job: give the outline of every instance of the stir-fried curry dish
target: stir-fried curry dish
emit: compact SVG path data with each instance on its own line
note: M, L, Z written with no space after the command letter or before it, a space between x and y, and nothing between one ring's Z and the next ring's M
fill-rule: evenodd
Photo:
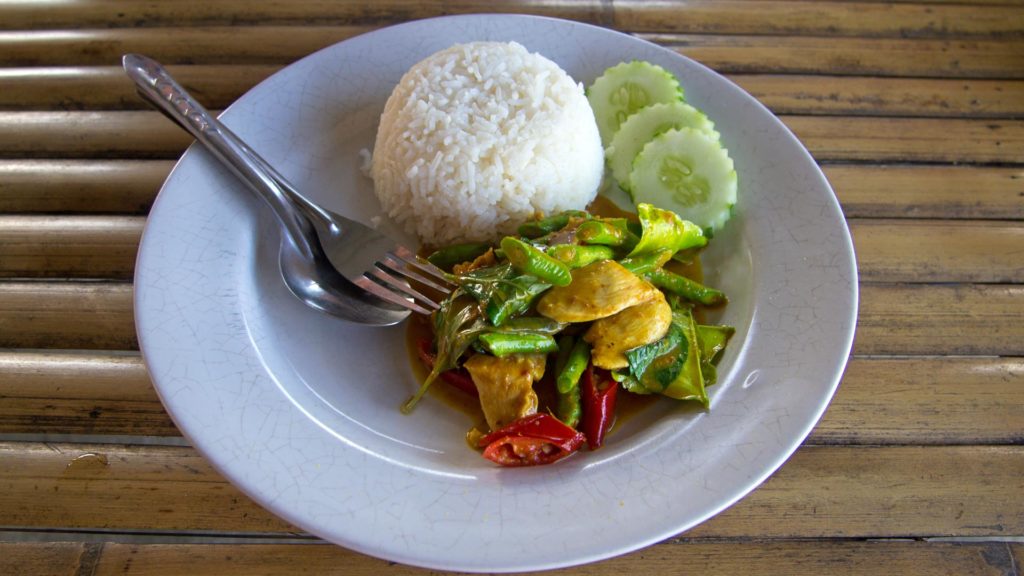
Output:
M403 405L403 411L411 411L438 378L478 398L486 429L474 428L467 437L489 459L504 466L543 465L570 455L585 444L592 450L600 447L615 418L616 406L622 395L657 395L709 405L706 388L716 381L716 366L734 328L699 323L704 307L725 305L725 294L681 273L709 242L706 232L673 212L641 203L635 218L598 216L584 211L569 211L526 222L496 245L477 243L445 247L429 255L428 260L444 270L456 288L432 315L430 336L419 343L419 357L430 371L417 393ZM541 385L551 392L538 394Z

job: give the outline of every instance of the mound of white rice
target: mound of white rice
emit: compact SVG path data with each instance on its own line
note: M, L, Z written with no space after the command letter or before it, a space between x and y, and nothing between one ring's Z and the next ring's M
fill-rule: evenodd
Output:
M514 43L480 42L452 46L419 62L404 75L389 98L381 118L373 153L371 170L376 194L387 214L428 245L439 246L460 241L491 240L508 233L537 212L548 214L567 209L582 209L595 197L603 172L603 153L596 122L581 85L576 83L557 64Z

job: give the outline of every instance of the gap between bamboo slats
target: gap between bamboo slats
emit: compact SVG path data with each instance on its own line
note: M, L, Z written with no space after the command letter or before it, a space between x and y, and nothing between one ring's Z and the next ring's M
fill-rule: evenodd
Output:
M891 78L853 76L815 76L740 74L729 77L778 114L864 115L873 116L1004 118L1024 117L1024 81L1004 80ZM120 67L106 66L78 67L18 68L0 69L0 110L135 110L148 109L149 104L140 98ZM195 65L169 67L173 76L208 108L226 108L247 90L280 68L273 65Z
M1024 222L886 219L854 219L849 222L854 241L861 281L923 283L948 282L1024 284ZM0 215L0 278L88 278L128 280L133 275L137 251L146 218L140 216L100 216Z
M958 163L1024 163L1024 120L998 120L816 116L782 116L781 120L797 135L818 161L929 162ZM0 112L0 157L25 158L47 157L88 158L152 158L169 159L179 157L193 139L156 111L36 112ZM724 145L730 145L726 134Z
M1020 310L1024 297L1024 285L873 284L864 282L860 287L860 309L854 352L863 355L985 355L1024 356L1024 323L1020 322ZM133 320L131 284L124 283L92 282L36 282L0 282L0 348L17 348L127 350L138 349Z
M696 33L918 37L1021 36L1022 13L1018 6L991 6L982 11L973 6L912 4L883 5L869 2L749 1L693 0L680 4L631 0L556 2L526 1L504 6L478 0L392 0L364 3L299 2L254 4L238 0L213 3L196 1L187 3L138 5L105 1L62 4L49 7L45 16L17 3L0 9L0 20L5 28L79 27L86 26L242 25L283 24L305 25L316 24L391 23L442 15L500 11L536 14L611 26L619 30L642 31L670 31Z
M816 576L833 573L840 565L845 576L875 576L881 572L906 576L934 576L938 574L970 574L978 576L1011 576L1023 558L1024 547L1005 542L939 543L909 541L864 541L842 540L810 541L788 540L758 541L714 541L690 539L669 541L583 567L533 573L537 576L617 576L623 573L673 574L683 565L690 572L707 576L778 576ZM65 574L69 576L83 573L89 576L177 576L185 572L193 576L221 576L234 573L255 576L293 573L298 565L308 574L358 576L425 576L428 571L375 558L325 543L269 544L255 541L243 545L233 544L175 543L155 544L60 542L0 542L0 572L25 576ZM449 572L429 571L433 576L455 575Z
M1024 168L921 165L852 165L826 164L822 168L833 186L847 217L1024 220ZM173 165L173 161L48 159L0 160L0 213L106 213L145 214Z
M1019 416L1024 410L1024 361L1020 358L940 358L932 357L876 358L851 358L840 386L825 415L808 438L808 444L946 445L1011 444L1024 442ZM180 435L157 396L139 354L80 351L0 351L0 435L106 435L147 437L176 437Z
M640 36L673 49L722 73L793 74L818 74L825 70L831 75L865 75L949 78L1024 78L1024 40L962 39L949 40L890 38L877 39L824 37L661 34L640 34ZM256 27L166 28L157 33L143 28L0 32L0 66L116 66L125 52L141 52L166 64L286 65L319 49L374 29L370 26L264 26Z
M827 537L873 538L947 536L995 536L1024 533L1024 519L1017 496L1024 491L1024 446L976 447L804 447L798 450L767 482L728 510L686 533L688 537L814 538ZM123 531L168 530L269 533L295 533L296 529L264 510L228 483L195 450L179 447L21 443L0 443L0 486L0 525L25 528L100 529Z

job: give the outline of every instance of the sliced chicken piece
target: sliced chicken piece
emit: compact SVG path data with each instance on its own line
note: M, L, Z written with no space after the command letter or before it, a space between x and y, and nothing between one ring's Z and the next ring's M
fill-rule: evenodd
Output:
M660 291L649 283L641 279L617 262L610 260L603 260L572 271L572 282L568 286L551 288L539 301L537 310L540 314L560 322L587 322L610 316L630 307L654 299L661 295Z
M611 370L628 367L628 361L625 352L633 348L655 342L666 335L672 320L672 310L660 291L657 297L649 301L628 308L608 317L595 321L582 337L592 345L592 359L595 366Z
M464 364L478 390L481 406L490 429L494 431L519 418L537 412L538 398L532 387L534 381L543 377L546 359L544 354L514 355L501 358L483 354L477 354L468 359Z

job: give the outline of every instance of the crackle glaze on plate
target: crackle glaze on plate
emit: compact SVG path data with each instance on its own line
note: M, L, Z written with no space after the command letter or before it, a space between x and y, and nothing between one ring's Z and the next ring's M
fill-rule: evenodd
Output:
M416 388L401 328L375 329L349 325L306 308L282 285L276 263L278 233L267 211L196 145L187 151L160 192L145 230L136 271L136 316L142 352L158 392L181 431L216 468L254 500L300 528L351 549L401 563L463 571L521 571L569 566L622 554L675 535L716 514L756 487L796 449L822 414L836 388L851 347L857 306L856 273L850 236L830 186L804 148L761 104L711 70L651 43L589 25L538 17L475 15L412 22L363 35L315 53L263 81L225 112L222 119L300 188L328 208L367 222L380 212L369 181L360 172L359 150L372 147L377 119L393 86L413 63L456 42L512 39L560 64L577 80L588 84L608 66L638 58L659 64L678 75L690 102L709 113L736 163L740 185L738 211L704 258L708 282L730 294L731 304L714 319L739 328L722 362L709 413L669 402L659 403L616 430L604 448L536 469L498 469L464 445L468 417L429 397L409 417L397 407Z

